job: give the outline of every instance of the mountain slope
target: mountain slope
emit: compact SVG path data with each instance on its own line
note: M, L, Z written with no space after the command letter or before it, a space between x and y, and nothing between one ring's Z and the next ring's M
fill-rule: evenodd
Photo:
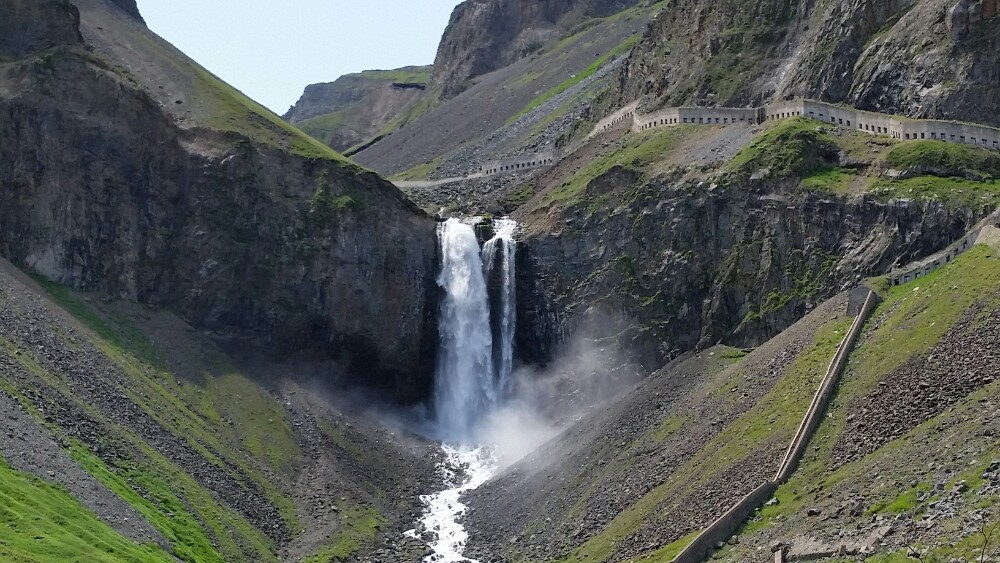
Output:
M562 35L578 26L593 25L595 19L607 17L638 4L640 0L577 0L571 1L469 0L456 7L442 38L435 61L431 86L446 99L452 98L468 87L471 80L507 66L550 45Z
M744 3L685 0L674 3L647 29L622 72L614 99L620 106L645 97L651 105L758 105L764 100L800 96L845 103L861 108L917 117L954 119L995 125L1000 124L1000 99L995 95L1000 81L996 56L1000 35L996 24L998 15L995 2L964 0L867 0L856 2L792 2L761 0L749 6Z
M66 488L102 520L148 547L140 548L112 534L84 510L35 513L33 528L45 531L47 541L20 542L28 532L17 513L4 513L12 527L4 527L3 543L30 560L100 536L109 539L91 545L94 550L166 552L184 561L276 561L281 554L302 557L339 545L344 556L371 549L387 539L376 531L383 526L388 534L401 533L417 505L416 494L432 474L430 451L412 439L393 436L330 398L318 401L330 388L320 380L309 382L302 367L270 364L243 356L244 369L220 348L172 314L125 302L101 300L96 294L80 294L49 282L38 284L5 262L0 263L0 373L0 400L5 406L7 431L0 443L0 455L10 464ZM62 520L73 513L86 527L67 526ZM403 492L410 504L384 501ZM41 491L46 487L20 476ZM92 529L101 536L80 535Z
M500 207L524 223L523 280L545 280L518 296L525 309L543 311L543 323L525 324L525 339L561 342L594 319L618 318L622 324L600 322L599 336L620 343L649 374L682 353L721 342L736 346L758 346L809 312L814 305L869 276L883 274L895 266L930 254L960 237L981 218L1000 205L1000 191L991 173L994 152L947 143L873 139L864 133L802 119L787 119L754 129L742 127L678 126L626 135L614 133L597 137L534 178L515 183L501 197ZM954 161L983 162L980 173L957 165L937 170L919 163L951 151L963 155Z
M551 112L554 120L569 113L569 108L552 107L550 112L531 114L532 122L501 143L489 144L490 137L509 124L525 116L544 102L591 77L599 70L616 62L630 47L633 36L642 30L660 4L641 4L548 36L543 49L486 74L479 75L463 86L461 93L439 103L420 118L353 156L353 160L386 174L397 174L426 163L437 164L454 156L447 175L463 175L476 170L488 160L504 155L554 149L555 135L543 140L531 139L533 126L545 127L543 121ZM430 97L440 94L432 82ZM435 68L445 63L437 61Z
M919 549L922 556L971 559L980 555L985 533L995 532L1000 511L1000 441L994 430L998 413L995 359L1000 350L994 337L1000 282L1000 262L996 249L980 245L928 276L885 291L887 299L872 316L825 417L794 477L715 557L727 561L758 561L770 556L771 545L783 544L793 557L807 560L848 556L904 558L908 549ZM475 553L501 561L671 561L693 536L745 494L772 475L851 319L845 313L845 295L824 303L779 336L750 352L718 346L673 362L613 404L586 415L563 434L473 494L471 520Z
M4 64L0 72L0 152L7 165L0 174L0 253L15 263L66 284L169 308L197 327L224 338L259 346L279 358L300 354L330 363L331 377L380 388L406 401L416 401L428 393L436 348L434 284L437 251L433 220L421 213L390 184L352 164L213 77L113 5L102 0L79 0L84 37L95 53L78 46L56 47ZM68 4L45 0L68 15L76 9Z

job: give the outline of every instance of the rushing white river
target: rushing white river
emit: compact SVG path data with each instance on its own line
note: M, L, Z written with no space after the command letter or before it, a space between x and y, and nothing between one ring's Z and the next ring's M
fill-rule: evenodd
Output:
M461 495L477 488L487 481L496 471L496 461L486 448L469 446L452 446L447 444L442 446L446 457L440 468L446 489L436 493L420 497L426 508L424 515L420 521L424 530L425 538L429 535L434 538L428 544L434 553L423 559L424 563L436 563L479 562L463 556L468 534L460 521L468 509L461 501ZM412 537L419 537L415 529L406 533Z
M482 485L497 471L498 463L488 448L469 445L455 446L450 443L473 444L482 439L481 426L486 417L500 409L512 385L516 313L515 260L517 223L506 218L493 221L494 236L480 248L475 228L476 221L448 220L437 227L443 259L438 282L444 293L439 316L440 345L434 392L437 433L446 442L442 447L446 458L440 467L443 491L421 496L425 508L419 530L412 530L406 534L426 541L432 552L423 563L477 562L464 556L468 534L462 522L467 509L461 500L462 495ZM494 295L498 295L496 312L490 310L490 280L497 284Z

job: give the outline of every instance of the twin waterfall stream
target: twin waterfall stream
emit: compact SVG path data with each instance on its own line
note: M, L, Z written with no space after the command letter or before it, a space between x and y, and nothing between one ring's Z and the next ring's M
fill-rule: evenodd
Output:
M517 222L509 219L498 219L493 222L495 236L480 249L473 222L451 219L438 225L438 236L442 254L442 267L438 282L444 292L440 314L440 346L434 396L438 432L444 443L445 460L440 468L446 490L420 497L426 509L420 522L425 534L419 536L415 529L407 533L413 537L424 537L433 553L424 559L425 563L476 562L463 556L467 534L460 520L467 509L460 501L461 495L480 486L490 478L498 467L494 456L478 435L485 417L503 403L512 387L513 346L516 323L515 262ZM495 283L493 304L497 310L491 311L490 282Z

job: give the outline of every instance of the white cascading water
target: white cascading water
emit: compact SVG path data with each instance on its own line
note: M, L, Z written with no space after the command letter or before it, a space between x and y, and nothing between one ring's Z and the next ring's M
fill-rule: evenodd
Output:
M492 336L489 324L489 309L487 287L483 272L479 246L473 226L456 219L450 219L437 227L442 253L442 268L438 281L445 293L440 310L440 346L435 385L435 401L439 429L447 439L463 441L471 438L470 432L479 416L495 403L497 395L492 366Z
M491 274L498 263L501 268L500 310L500 340L499 361L495 367L498 392L502 395L508 393L512 384L511 377L513 369L513 344L516 325L516 297L515 276L516 242L514 238L518 227L517 222L508 218L494 220L495 236L484 244L482 255L487 275Z
M456 219L450 219L437 227L442 253L442 269L438 282L444 291L440 319L440 351L435 383L435 403L439 433L443 438L462 445L442 445L445 459L440 468L446 489L435 494L420 496L427 509L420 521L425 536L415 530L406 533L413 537L424 537L433 553L424 558L424 563L479 563L463 556L468 535L461 521L467 509L460 501L462 494L478 488L496 472L497 462L488 447L474 445L477 424L496 407L511 383L516 306L514 281L516 222L504 218L494 222L496 236L480 250L473 225ZM489 302L485 273L491 272L501 249L501 316L499 342L499 365L494 368Z

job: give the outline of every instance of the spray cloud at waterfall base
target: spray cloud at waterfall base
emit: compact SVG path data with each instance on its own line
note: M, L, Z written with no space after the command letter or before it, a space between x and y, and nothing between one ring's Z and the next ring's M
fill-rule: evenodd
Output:
M466 510L460 499L463 493L478 487L493 475L497 467L497 456L492 444L483 441L482 422L503 405L511 390L514 358L513 346L516 318L515 269L517 223L507 218L494 221L494 236L480 248L473 221L450 219L437 227L442 259L438 282L443 291L439 321L440 350L435 377L434 403L436 415L436 434L443 439L445 459L440 468L445 487L444 491L420 497L427 508L420 523L425 533L422 537L414 529L407 534L425 539L433 552L423 560L428 563L471 561L463 556L467 533L460 521ZM490 308L490 280L497 280L497 307Z

